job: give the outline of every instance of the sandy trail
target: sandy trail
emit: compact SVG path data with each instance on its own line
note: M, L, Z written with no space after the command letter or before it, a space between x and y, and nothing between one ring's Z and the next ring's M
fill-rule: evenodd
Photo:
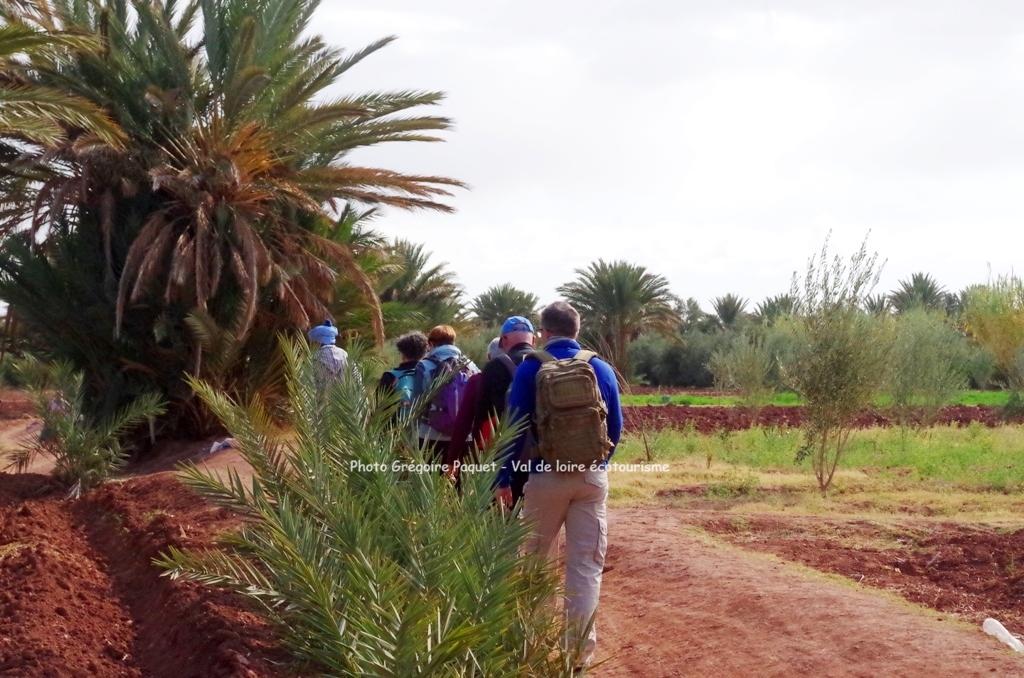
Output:
M742 675L917 676L1024 675L1024 661L979 631L948 620L947 615L912 607L879 592L842 583L800 568L703 539L688 530L682 516L669 509L646 507L611 510L609 572L605 575L599 619L600 658L607 660L595 674L603 677L640 675L647 676Z

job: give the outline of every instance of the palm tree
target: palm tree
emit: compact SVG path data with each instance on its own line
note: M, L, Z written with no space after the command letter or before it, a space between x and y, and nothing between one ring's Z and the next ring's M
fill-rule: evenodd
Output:
M795 300L793 296L789 294L780 294L767 298L759 303L753 315L753 319L759 324L771 326L778 319L792 314L795 309Z
M909 280L900 281L899 287L889 295L891 305L896 313L903 313L911 309L918 308L929 310L945 310L947 302L947 292L928 273L914 273Z
M724 329L734 328L745 316L744 312L748 302L745 298L730 293L714 299L713 304L714 313L718 320L719 325Z
M418 313L424 324L457 324L464 314L462 299L463 290L456 280L454 272L450 271L445 263L434 264L430 261L431 257L423 245L399 239L390 247L391 261L394 273L385 277L379 289L379 296L382 302L400 303L407 309Z
M22 239L43 258L55 245L47 241L59 232L72 258L100 257L104 268L92 296L112 308L109 318L123 357L127 346L159 340L195 375L201 372L202 346L185 327L184 316L207 312L220 327L233 327L242 338L255 329L273 332L305 327L329 314L328 301L340 278L352 280L366 301L374 341L384 342L383 314L371 278L362 271L349 244L326 236L343 204L388 205L404 209L451 210L443 200L459 182L445 177L411 174L353 164L352 150L394 141L434 141L451 123L444 117L417 114L414 110L439 103L442 93L407 91L325 96L351 68L392 41L389 37L350 53L330 47L308 31L317 0L159 0L129 5L118 0L68 0L57 3L4 3L0 19L43 35L85 35L99 50L35 49L17 69L2 66L0 82L57 92L102 112L125 133L120 147L77 125L62 125L63 135L49 134L45 148L20 148L18 164L0 163L0 183L21 182L0 207L0 234ZM22 115L13 129L0 130L0 146L14 147L37 132ZM132 351L132 370L146 375L167 370L166 355L159 364L141 363ZM9 284L25 279L8 259ZM78 362L93 389L99 388L89 367ZM26 213L31 213L31 229L23 234Z
M623 375L629 375L628 345L643 332L672 332L678 328L680 319L675 307L677 299L670 291L668 282L663 276L651 273L645 267L622 261L607 262L599 260L585 268L576 270L577 277L574 281L561 285L557 290L580 312L583 322L582 338L596 347L614 364Z
M889 313L891 309L891 305L890 298L882 293L877 295L866 295L864 302L864 310L872 315L879 316L885 315Z
M531 317L536 314L539 301L537 296L519 289L508 283L497 286L493 286L475 298L470 308L480 322L489 327L500 325L507 317L515 315Z
M83 98L71 95L58 89L33 83L31 74L24 65L13 57L19 53L25 55L29 63L50 53L73 50L95 50L100 42L91 36L61 31L40 30L21 24L0 25L0 145L6 145L11 138L34 144L53 145L65 139L69 129L76 129L93 134L101 141L114 146L120 145L125 135L102 109Z

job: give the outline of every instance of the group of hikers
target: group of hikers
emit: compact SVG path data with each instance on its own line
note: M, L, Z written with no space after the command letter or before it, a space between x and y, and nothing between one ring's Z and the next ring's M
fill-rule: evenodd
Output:
M623 431L617 376L612 367L593 352L583 350L578 342L580 315L570 304L559 300L541 310L539 333L529 318L517 315L507 318L488 348L486 365L480 370L456 345L456 331L446 324L435 327L427 334L412 332L395 341L402 362L382 375L378 388L393 392L401 408L412 408L419 400L425 404L416 425L421 448L456 482L460 465L486 445L504 416L520 431L502 459L494 483L495 502L505 510L522 503L522 517L532 526L525 550L552 560L556 557L558 533L565 527L565 574L567 642L579 652L578 664L585 667L594 659L597 635L595 619L607 547L608 464ZM332 374L344 373L348 361L344 350L336 346L338 330L327 322L310 330L309 339L317 345L320 368Z

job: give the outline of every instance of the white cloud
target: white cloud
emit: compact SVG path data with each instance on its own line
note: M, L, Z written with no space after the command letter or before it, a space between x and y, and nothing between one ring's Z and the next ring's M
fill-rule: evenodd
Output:
M345 76L344 89L416 88L445 90L449 96L441 111L457 121L448 143L366 150L358 159L384 166L456 176L474 187L455 198L456 215L390 213L377 224L387 232L419 240L453 266L472 294L508 279L550 300L556 286L595 257L631 259L669 276L676 293L705 301L729 290L757 300L788 288L790 274L817 250L830 228L837 247L851 251L871 229L871 243L888 261L883 288L919 269L929 271L953 289L1012 267L1023 244L1024 201L1018 198L1024 177L1024 72L1017 67L1024 54L1024 6L1008 2L770 2L508 2L371 3L366 0L325 0L314 24L330 43L354 47L395 32L401 39Z

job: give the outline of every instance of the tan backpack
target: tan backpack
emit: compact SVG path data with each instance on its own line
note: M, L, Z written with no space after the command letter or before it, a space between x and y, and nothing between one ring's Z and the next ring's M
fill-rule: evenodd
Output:
M536 376L536 422L538 451L541 459L557 467L572 466L562 470L582 470L594 463L604 461L613 446L607 434L607 407L601 394L596 374L589 361L597 355L590 351L580 351L570 359L557 359L547 351L539 350L531 355L542 363Z

